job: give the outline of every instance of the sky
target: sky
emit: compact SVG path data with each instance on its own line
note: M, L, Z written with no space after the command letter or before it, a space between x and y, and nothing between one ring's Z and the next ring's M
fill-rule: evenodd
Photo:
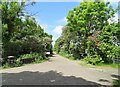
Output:
M68 14L69 10L73 9L76 6L80 5L80 2L37 2L32 6L28 6L25 10L30 13L34 14L34 16L36 19L37 23L41 25L42 28L44 28L44 31L53 36L53 42L52 44L54 45L56 39L61 36L63 25L64 27L67 23L67 19L66 18ZM110 3L112 4L113 8L117 8L115 7L119 4L115 2ZM115 17L116 15L115 19L118 19L118 15L116 12Z

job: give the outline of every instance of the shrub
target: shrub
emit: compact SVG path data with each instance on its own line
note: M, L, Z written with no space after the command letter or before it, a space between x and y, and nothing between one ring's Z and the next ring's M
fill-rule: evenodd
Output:
M120 58L120 53L119 55L120 51L120 47L113 45L105 43L101 43L98 47L100 48L98 49L102 52L100 54L102 58L105 62L106 63L112 63L113 61L113 59Z
M2 68L6 68L10 67L8 63L5 63L2 67Z
M20 55L15 61L14 64L13 63L11 67L7 62L3 65L3 68L13 67L17 67L22 66L24 62L22 61L25 59L29 59L25 61L27 61L27 63L31 62L29 63L33 62L34 63L39 63L46 58L42 57L40 53L34 53L30 52L32 53ZM28 60L30 59L31 61ZM31 59L32 59L33 60L31 60Z
M67 58L75 60L75 57L74 59L73 54L65 54L65 58L66 56Z
M113 80L112 85L113 83L113 87L120 87L120 80Z
M40 58L35 58L35 62L34 60L35 63L39 63L43 60L41 56L38 57Z
M89 55L87 56L83 59L84 61L85 59L86 63L89 63L93 65L98 65L96 64L103 63L104 62L100 56L99 55L95 55L93 56Z
M18 67L23 65L23 64L20 58L19 57L16 61L15 59L15 66Z
M29 58L33 58L33 54L31 53L29 54L24 54L19 57L21 59L23 59L26 58L24 59Z
M33 61L37 63L44 59L46 58L42 57L43 56L39 53L29 53L31 54L26 54L22 55L19 57L20 59L33 58L35 60Z

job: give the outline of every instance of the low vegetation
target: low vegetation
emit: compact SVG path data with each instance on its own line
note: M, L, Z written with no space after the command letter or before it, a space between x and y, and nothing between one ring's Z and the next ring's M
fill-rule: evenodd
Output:
M113 80L113 87L120 87L120 80Z

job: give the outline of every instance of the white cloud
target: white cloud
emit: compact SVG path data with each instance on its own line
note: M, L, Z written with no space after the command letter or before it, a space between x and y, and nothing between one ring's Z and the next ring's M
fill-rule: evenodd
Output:
M53 40L52 44L54 47L55 42L58 38L54 36L53 35L52 41Z
M66 24L67 22L67 18L65 17L61 19L56 22L60 22L61 24L61 22Z
M55 41L57 40L57 37L53 37L52 40Z
M113 21L118 22L118 14L117 13L113 16L115 16L113 19Z
M40 17L34 16L33 16L35 19L37 23L37 25L40 25L42 29L43 28L45 31L48 27L48 25L43 23L42 22L39 18Z
M109 19L108 20L109 23L118 23L118 14L116 13L113 15L115 16Z
M48 27L48 25L47 24L40 24L41 28L43 28L45 31Z
M113 2L119 2L120 0L106 0L104 1Z
M62 28L65 26L58 25L60 26L56 26L54 30L53 28L53 32L59 35L61 35L62 31Z

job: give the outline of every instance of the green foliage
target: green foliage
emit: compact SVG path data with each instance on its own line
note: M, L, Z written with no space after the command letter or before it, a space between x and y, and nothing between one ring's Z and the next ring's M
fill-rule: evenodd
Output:
M40 53L31 53L29 54L25 54L21 55L18 59L22 59L31 58L35 60L32 62L39 63L43 60L46 59L42 57Z
M17 58L21 55L30 56L30 52L35 53L37 54L31 54L36 57L36 61L37 60L41 59L40 60L45 58L45 53L46 49L49 49L52 53L52 49L51 42L44 40L47 37L51 39L52 39L52 35L48 35L48 34L44 32L44 28L43 30L40 25L38 25L35 19L28 13L24 11L25 6L29 5L28 4L27 2L2 2L1 10L2 14L2 37L3 47L2 45L3 50L2 54L3 58L3 65L6 64L7 60L7 56L11 56L9 55L15 56L15 58ZM16 65L20 66L19 65L19 60L20 59L16 60ZM33 2L28 3L32 5L33 5ZM47 46L50 48L46 48L46 44L47 42ZM39 56L40 58L37 57Z
M120 87L120 80L113 80L113 84L112 82L113 86L114 87Z
M95 66L100 67L110 67L118 69L118 64L112 63L113 64L104 63L100 63Z
M100 56L96 55L93 56L89 55L87 56L83 59L87 62L85 63L89 63L93 65L96 65L104 62Z
M85 1L81 2L79 6L77 6L68 12L67 19L67 25L62 29L63 31L61 37L58 38L55 43L54 50L58 53L62 54L63 55L68 54L72 54L72 57L74 57L74 59L80 59L84 58L87 62L92 64L95 65L103 62L106 63L113 63L113 59L118 58L120 58L120 46L119 48L120 41L119 32L120 34L119 24L114 22L113 23L109 23L108 20L112 18L116 12L117 12L118 8L114 9L113 8L108 1L106 4L104 1L99 2L95 0L94 0L91 2Z
M15 67L18 67L23 65L23 64L20 58L19 58L15 60Z
M8 63L6 63L1 67L6 68L15 67L19 67L23 65L24 63L23 64L22 59L29 59L30 58L34 60L31 62L35 63L39 63L43 61L44 60L46 59L42 57L40 53L28 53L30 54L25 54L21 55L17 58L16 59L14 63L14 65L13 63L11 67Z
M44 58L43 59L40 53L28 53L30 54L26 54L20 55L19 59L20 57L20 59L33 58L43 60Z
M35 54L29 53L31 54L26 54L20 55L19 59L20 58L21 59L31 58L35 57L33 55Z
M65 56L68 58L74 59L73 55L71 54L66 54Z
M1 67L4 68L9 68L11 66L7 63L6 63Z

